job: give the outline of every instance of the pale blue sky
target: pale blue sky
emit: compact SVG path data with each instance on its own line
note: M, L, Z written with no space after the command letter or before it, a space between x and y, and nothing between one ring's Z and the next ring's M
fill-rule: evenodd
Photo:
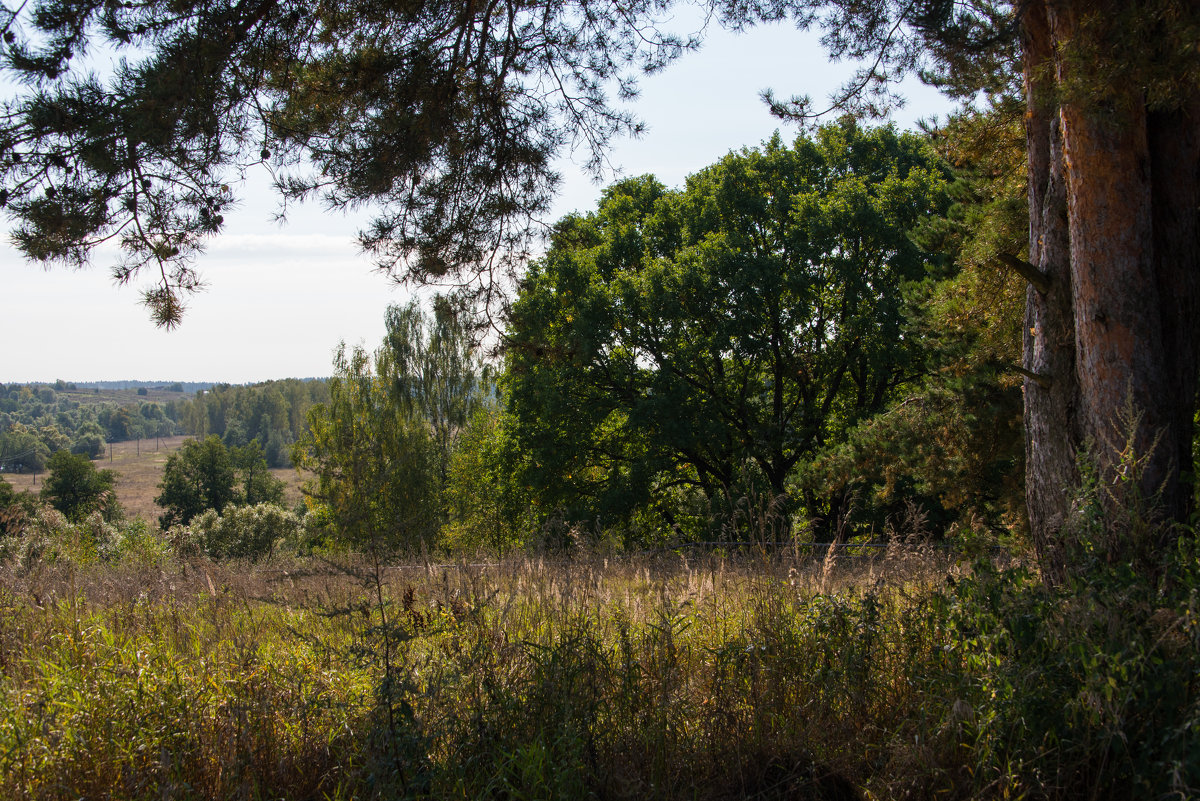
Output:
M264 175L242 190L243 208L227 216L228 232L214 240L199 266L208 289L192 299L182 325L172 333L156 329L138 302L138 287L114 287L107 268L112 258L99 253L91 270L44 270L24 263L8 244L0 244L0 283L4 288L5 347L0 358L0 382L70 380L208 380L238 382L329 374L332 355L340 340L375 347L382 337L385 306L407 300L404 291L376 272L352 243L359 223L310 205L295 209L284 227L272 222L275 203ZM670 187L734 149L757 145L779 128L787 139L796 133L768 114L757 93L770 86L783 96L805 92L820 100L833 93L853 69L849 64L829 64L815 36L776 25L736 35L714 29L702 51L688 54L664 72L645 79L635 110L650 126L642 140L618 142L611 159L627 175L653 173ZM564 184L553 218L592 207L601 189L582 171L583 155L561 162ZM913 81L904 87L909 104L894 116L901 128L951 108L938 93Z

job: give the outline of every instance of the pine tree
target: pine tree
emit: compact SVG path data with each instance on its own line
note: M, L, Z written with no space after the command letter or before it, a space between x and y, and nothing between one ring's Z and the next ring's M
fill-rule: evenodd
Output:
M117 240L125 257L113 269L123 283L148 270L156 283L143 297L160 325L178 324L187 294L201 284L194 259L223 224L239 178L252 163L268 165L285 200L315 196L335 210L373 204L381 213L360 239L381 267L408 281L449 281L479 298L497 292L505 266L519 262L531 238L531 220L546 211L557 180L550 163L566 146L580 145L598 167L611 136L639 129L636 120L610 105L609 94L632 95L636 71L658 69L691 43L653 31L654 15L670 4L661 0L584 0L519 2L397 3L380 0L314 3L309 0L153 0L134 4L99 0L41 0L21 17L10 11L4 30L4 61L23 84L0 122L0 203L18 223L14 240L29 259L80 265L102 241ZM122 57L109 76L91 72L90 55Z

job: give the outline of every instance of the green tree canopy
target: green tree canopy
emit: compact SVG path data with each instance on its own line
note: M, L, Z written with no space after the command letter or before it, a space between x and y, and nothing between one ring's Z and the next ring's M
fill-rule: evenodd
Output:
M507 397L520 445L531 454L530 482L542 488L548 503L571 505L573 497L592 500L573 514L622 513L674 487L691 485L711 500L730 502L755 481L777 498L786 495L788 477L798 463L841 438L848 427L885 407L897 387L922 372L921 340L905 329L905 289L926 278L939 259L917 245L909 234L926 216L946 210L947 169L919 137L884 128L866 131L847 118L787 147L777 137L759 150L743 150L690 178L684 191L670 192L651 178L627 180L607 189L597 212L559 223L550 253L533 267L513 307L508 345ZM810 513L828 513L820 498L803 498Z
M41 497L70 520L77 522L95 511L101 511L108 520L119 516L120 510L113 487L117 474L111 470L98 470L88 457L61 450L52 455L47 464L49 471L41 491Z
M481 359L467 315L440 295L435 301L432 313L426 313L416 299L403 306L390 305L385 316L386 334L383 348L378 352L376 362L380 378L391 384L389 390L394 402L400 405L404 413L427 422L439 454L439 474L443 477L458 434L466 427L474 412L492 389L489 374Z
M99 457L104 451L106 444L104 429L95 421L88 421L77 428L70 448L73 453L81 454L93 459Z
M460 434L492 390L472 336L472 328L448 302L439 296L428 314L417 301L387 309L387 335L373 359L361 348L340 351L329 386L330 402L314 407L309 413L310 433L298 442L292 458L318 475L305 489L309 498L323 509L346 539L355 544L391 548L433 544L447 516L444 498L453 453Z
M239 481L237 503L252 506L263 504L282 505L284 496L284 483L270 474L264 452L256 438L245 445L231 449L231 458L235 468L239 475Z
M316 476L302 488L311 505L333 525L337 540L380 551L434 543L440 516L436 476L436 452L427 422L409 413L410 403L395 396L396 383L382 378L361 346L347 353L343 347L336 356L334 376L329 380L330 400L309 410L310 432L293 446L293 459L299 467L312 471Z
M187 524L192 518L208 509L214 509L218 514L235 499L235 468L229 451L217 436L213 435L203 440L186 440L178 452L170 455L165 463L162 482L158 485L161 492L154 502L165 510L159 521L164 528L176 524Z
M21 472L43 470L51 453L33 428L18 422L12 422L0 434L0 466L5 470Z
M230 449L214 434L203 440L188 439L178 452L168 457L155 503L165 509L160 521L164 527L178 523L187 524L197 515L209 509L219 514L229 505L256 505L264 503L279 504L283 501L284 483L270 474L261 448L255 439L245 445Z
M949 190L954 201L945 216L923 225L918 238L924 247L954 256L954 276L927 286L910 325L921 331L930 369L922 381L905 389L885 412L859 424L842 446L824 455L802 478L816 492L854 497L854 520L881 531L905 518L911 523L918 508L929 531L937 532L949 526L977 531L985 525L1002 536L1025 530L1020 343L1026 289L1024 280L1000 261L1004 255L1020 251L1027 232L1023 109L1016 100L1002 99L987 110L958 113L930 133L933 145L955 170L955 179Z
M289 466L290 445L307 430L306 413L313 404L327 400L328 394L324 381L286 379L245 386L220 384L198 393L192 399L179 401L175 408L182 427L193 436L202 437L215 433L230 447L242 446L256 438L262 447L269 467Z

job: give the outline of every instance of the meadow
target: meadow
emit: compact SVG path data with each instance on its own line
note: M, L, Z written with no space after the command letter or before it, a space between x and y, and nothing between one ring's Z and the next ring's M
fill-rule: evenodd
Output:
M98 469L113 469L118 473L114 487L121 505L127 517L140 517L148 521L156 520L163 510L153 503L160 491L158 487L167 458L181 447L187 436L174 436L110 443L103 457L94 461ZM285 503L291 508L301 501L300 486L304 478L294 468L273 468L270 473L285 483ZM37 494L45 474L25 473L5 473L3 477L17 492L29 490Z
M1077 497L1062 540L1077 571L1058 583L1043 580L1020 538L937 537L916 514L888 530L887 545L840 543L825 549L799 539L783 548L744 545L713 550L568 531L562 537L533 534L497 552L402 550L379 539L331 536L326 518L255 507L159 531L153 501L164 464L184 438L119 443L102 465L120 473L116 488L128 518L106 523L98 513L72 522L47 507L31 513L20 535L0 538L0 799L695 799L1005 799L1192 798L1200 795L1200 551L1195 530L1180 531L1176 549L1153 548L1158 519L1135 495L1117 505L1094 489ZM301 476L279 470L294 505ZM266 532L266 548L239 551L235 546ZM38 489L32 476L14 476L16 489Z
M897 545L869 560L793 553L522 556L445 564L423 558L387 565L363 556L285 559L256 564L131 555L111 563L8 564L0 575L0 797L18 799L278 798L739 799L1192 797L1197 776L1195 658L1200 629L1196 592L1149 601L1095 586L1089 593L1053 594L1018 564L968 563L924 547Z

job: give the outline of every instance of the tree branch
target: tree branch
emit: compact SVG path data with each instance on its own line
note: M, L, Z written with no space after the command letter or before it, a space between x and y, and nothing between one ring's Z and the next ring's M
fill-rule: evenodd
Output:
M1053 383L1053 379L1049 376L1030 371L1019 365L1013 365L1012 369L1027 378L1033 381L1041 387L1045 389L1050 389Z
M1022 277L1040 293L1044 295L1049 291L1051 280L1049 276L1032 264L1009 254L1001 253L996 257L1000 264L1014 271Z

